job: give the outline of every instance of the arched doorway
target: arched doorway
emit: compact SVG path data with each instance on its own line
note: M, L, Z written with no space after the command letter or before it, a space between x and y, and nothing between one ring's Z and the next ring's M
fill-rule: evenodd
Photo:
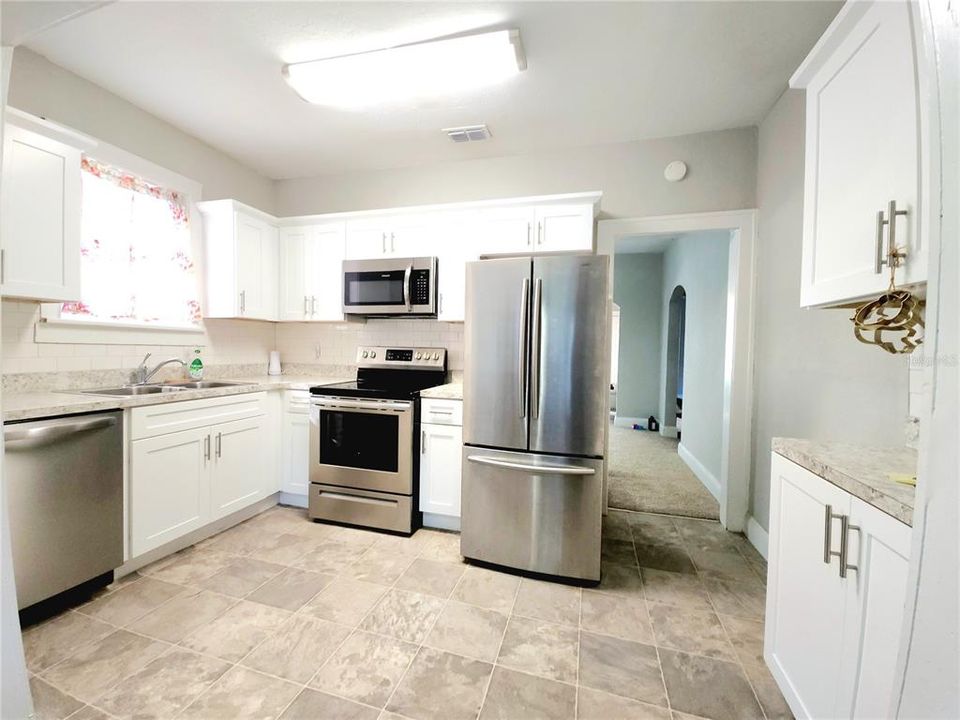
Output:
M682 285L678 285L674 289L669 300L663 407L663 434L681 437L683 392L683 372L686 318L686 291Z

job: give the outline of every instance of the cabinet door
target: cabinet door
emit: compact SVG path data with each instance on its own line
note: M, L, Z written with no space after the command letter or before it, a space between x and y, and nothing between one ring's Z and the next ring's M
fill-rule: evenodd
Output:
M211 478L211 506L213 519L220 518L255 502L274 491L268 463L269 453L263 451L268 441L265 434L265 420L263 416L210 426L213 446L213 466Z
M396 217L387 236L387 255L395 257L409 257L438 256L444 253L446 244L453 242L448 234L447 215L443 213L427 213Z
M260 274L261 306L258 318L273 321L278 319L279 289L279 230L275 225L265 224L263 255L263 261Z
M264 318L266 314L267 300L263 283L263 266L269 263L269 241L267 224L257 218L252 217L237 211L235 221L236 234L238 311L238 317Z
M44 136L7 124L5 128L2 177L2 199L0 203L0 237L2 241L2 295L50 301L78 301L80 293L80 151Z
M206 524L210 518L210 482L209 473L211 449L208 428L199 428L131 442L130 477L131 502L130 507L131 549L132 556L137 556L177 538Z
M306 496L309 490L309 433L310 425L308 413L297 413L285 412L283 426L282 492Z
M318 225L313 228L307 246L306 259L308 278L307 288L309 297L310 319L317 321L342 321L343 283L342 263L345 251L345 224L341 222Z
M535 249L539 252L569 251L578 250L589 252L593 250L593 207L589 204L577 204L573 205L553 205L536 207L536 237Z
M310 319L310 294L307 279L311 272L308 250L312 241L310 228L304 227L283 228L280 234L280 243L281 285L279 293L279 320L301 321Z
M349 259L356 259L379 258L387 255L390 229L390 224L387 218L378 218L369 220L355 220L346 222L346 234L345 257Z
M453 426L428 424L421 424L420 510L424 512L455 517L460 517L461 474L462 452L462 428Z
M536 213L535 208L529 206L494 208L481 210L475 238L477 255L504 254L513 254L533 251L534 231L536 224Z
M841 694L835 716L870 719L891 716L895 696L895 678L906 595L911 541L911 528L888 515L856 498L851 499L850 524L860 529L848 531L849 563L857 567L857 571L849 570L845 585L848 596L845 633L844 670L841 674L846 692Z
M909 213L896 219L896 240L908 253L905 266L897 272L899 282L918 282L926 280L926 251L918 223L921 172L918 121L920 107L916 75L916 52L911 15L917 4L896 0L892 2L849 3L834 23L836 38L831 52L806 86L807 111L804 220L801 302L804 306L833 304L883 292L888 284L888 269L877 270L878 211L887 211L890 200ZM884 252L889 234L885 229L881 239Z
M841 689L841 654L843 650L846 588L839 576L838 558L832 557L824 563L826 507L830 506L836 515L849 514L850 496L843 491L775 453L772 460L770 536L764 648L764 657L795 715L799 718L835 718L835 708ZM840 521L830 521L831 549L840 549Z

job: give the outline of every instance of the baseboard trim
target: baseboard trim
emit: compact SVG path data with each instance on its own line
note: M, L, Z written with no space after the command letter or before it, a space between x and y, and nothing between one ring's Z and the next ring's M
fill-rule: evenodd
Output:
M674 426L661 426L660 433L661 436L671 438L677 438L679 434L678 428Z
M459 532L461 522L459 517L450 516L424 512L422 525L427 528L434 528Z
M719 502L721 494L721 486L719 481L688 449L681 441L678 446L678 454L684 461L715 499Z
M647 419L645 418L616 415L614 419L614 426L628 428L632 428L634 424L638 424L646 428Z
M308 508L308 496L304 494L289 493L287 492L281 491L279 495L279 504L284 505L301 508Z
M762 555L765 560L768 556L769 535L767 531L759 524L753 516L750 516L747 521L746 534L748 539L758 552Z

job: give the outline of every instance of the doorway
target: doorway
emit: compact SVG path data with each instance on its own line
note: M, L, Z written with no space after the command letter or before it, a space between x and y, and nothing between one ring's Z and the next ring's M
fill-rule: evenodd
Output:
M686 292L682 285L677 285L673 290L669 299L665 382L663 430L666 435L682 439L683 374L686 316Z

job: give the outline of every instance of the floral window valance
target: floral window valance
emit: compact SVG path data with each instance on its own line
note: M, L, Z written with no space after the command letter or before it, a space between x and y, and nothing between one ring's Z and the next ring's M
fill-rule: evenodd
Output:
M62 304L60 316L64 319L121 324L185 327L199 327L201 319L198 285L192 254L188 199L176 191L151 184L143 179L85 156L81 162L82 192L81 219L81 301Z

